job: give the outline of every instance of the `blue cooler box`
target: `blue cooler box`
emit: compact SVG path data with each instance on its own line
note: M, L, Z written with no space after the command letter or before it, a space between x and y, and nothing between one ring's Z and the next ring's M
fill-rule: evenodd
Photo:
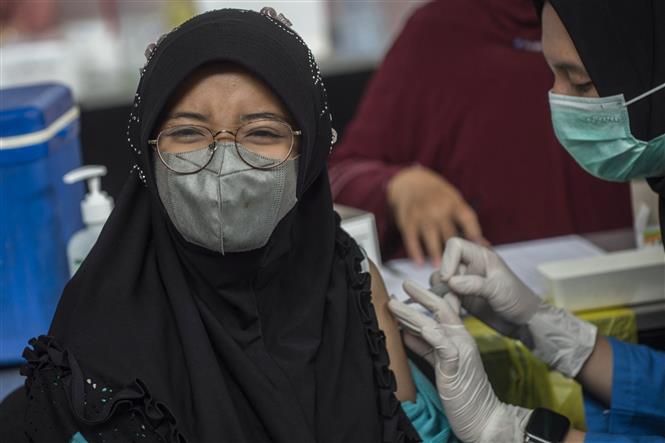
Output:
M21 354L30 338L47 332L62 290L69 278L66 254L66 245L72 235L83 226L79 205L84 195L84 184L66 185L61 181L64 174L81 165L79 134L79 112L67 87L56 84L41 84L32 86L0 89L0 361L0 365L11 365L22 361Z

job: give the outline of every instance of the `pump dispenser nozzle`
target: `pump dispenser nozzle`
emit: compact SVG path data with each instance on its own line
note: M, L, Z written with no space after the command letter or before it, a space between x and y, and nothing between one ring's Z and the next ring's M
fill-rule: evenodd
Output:
M101 190L101 177L106 175L107 171L107 167L100 165L88 165L72 170L63 177L63 181L68 184L72 184L79 181L84 180L88 181L88 192L81 204L81 208L83 220L86 225L104 223L112 211L113 205L113 199L105 192Z

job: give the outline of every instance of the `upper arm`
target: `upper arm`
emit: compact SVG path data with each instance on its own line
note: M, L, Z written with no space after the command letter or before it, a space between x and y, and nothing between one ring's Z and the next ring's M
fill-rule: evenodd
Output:
M406 354L398 326L388 307L389 298L382 278L376 266L368 258L371 277L371 284L372 300L376 313L379 326L386 336L386 345L390 360L390 368L395 375L397 383L397 388L396 395L399 401L415 401L416 397L416 391L408 364Z

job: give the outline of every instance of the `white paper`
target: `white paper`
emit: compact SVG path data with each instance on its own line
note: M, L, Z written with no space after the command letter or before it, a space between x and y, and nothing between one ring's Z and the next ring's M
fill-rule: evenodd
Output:
M546 262L596 256L604 254L604 251L582 237L575 235L564 236L497 246L495 250L519 278L531 289L537 294L543 295L548 291L547 281L537 269L538 266Z
M542 295L548 290L547 282L537 269L540 264L552 261L603 255L604 251L578 235L564 236L510 244L497 246L495 250L520 279L537 294ZM399 300L404 301L409 299L408 295L402 290L402 284L405 279L411 279L425 287L429 287L429 277L436 269L429 263L419 266L409 259L398 259L387 262L381 271L389 295L395 296Z

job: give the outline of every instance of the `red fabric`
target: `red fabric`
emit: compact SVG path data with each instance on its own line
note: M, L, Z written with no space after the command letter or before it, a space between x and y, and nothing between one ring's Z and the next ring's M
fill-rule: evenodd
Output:
M385 194L385 183L402 168L417 163L436 171L458 188L466 200L477 212L485 237L494 244L498 244L566 234L599 231L631 226L632 220L628 185L603 182L584 172L557 142L552 129L547 96L554 80L539 49L540 29L530 0L443 0L430 3L415 12L372 79L354 119L345 132L330 161L331 184L336 202L368 210L375 214L384 255L391 244L399 245L390 256L404 255L397 232L391 222Z

